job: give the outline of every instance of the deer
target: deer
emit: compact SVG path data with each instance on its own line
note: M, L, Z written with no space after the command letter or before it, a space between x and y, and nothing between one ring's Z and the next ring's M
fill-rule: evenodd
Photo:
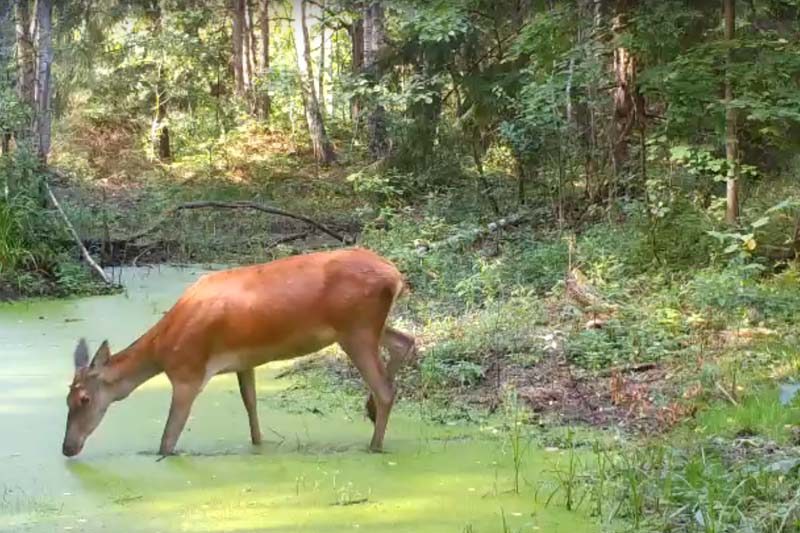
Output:
M159 449L161 457L173 455L194 401L211 378L219 374L235 372L248 420L252 445L259 445L262 440L258 417L254 369L266 363L305 356L337 343L356 367L369 390L365 407L374 429L368 450L381 453L389 415L395 399L394 377L401 366L416 356L415 337L387 325L388 317L399 296L408 291L403 276L390 261L364 248L350 248L288 257L265 263L215 272L200 277L154 325L128 347L112 355L108 341L103 341L90 361L88 343L81 337L74 352L74 375L67 397L68 412L62 453L69 458L79 454L112 403L123 400L140 385L163 372L172 386L171 402ZM388 351L385 365L380 355L380 346Z

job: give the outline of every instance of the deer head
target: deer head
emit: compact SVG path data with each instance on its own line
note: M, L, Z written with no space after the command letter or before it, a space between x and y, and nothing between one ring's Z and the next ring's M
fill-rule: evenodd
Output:
M109 405L113 400L108 384L103 380L102 373L103 368L108 361L111 355L108 342L104 340L89 364L89 349L84 339L80 339L74 354L75 373L67 398L68 413L65 436L62 447L62 451L65 456L70 457L77 455L82 449L87 438L100 423Z

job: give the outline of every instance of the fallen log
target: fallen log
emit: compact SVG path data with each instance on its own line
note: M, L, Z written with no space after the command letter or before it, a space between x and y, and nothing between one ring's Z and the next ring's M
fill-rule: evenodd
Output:
M527 212L521 212L510 216L502 218L485 226L471 229L466 231L460 232L445 239L431 243L417 242L415 245L416 252L421 255L442 248L454 246L462 244L470 244L482 238L486 237L503 229L517 225L525 221L530 217L531 213Z

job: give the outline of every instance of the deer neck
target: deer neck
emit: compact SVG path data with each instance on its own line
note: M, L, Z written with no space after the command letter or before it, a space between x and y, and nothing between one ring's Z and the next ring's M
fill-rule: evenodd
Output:
M102 374L103 379L109 386L112 392L112 397L114 401L122 400L142 384L162 371L154 361L147 349L146 343L137 342L110 358Z

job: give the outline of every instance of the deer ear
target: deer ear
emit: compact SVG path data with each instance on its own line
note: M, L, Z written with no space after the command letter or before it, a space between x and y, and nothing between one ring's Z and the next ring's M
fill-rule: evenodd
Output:
M81 338L79 341L74 353L74 363L76 371L84 368L88 366L89 360L89 353L87 344L85 339Z
M105 339L98 349L91 363L91 368L96 369L100 368L106 364L111 355L108 342Z

